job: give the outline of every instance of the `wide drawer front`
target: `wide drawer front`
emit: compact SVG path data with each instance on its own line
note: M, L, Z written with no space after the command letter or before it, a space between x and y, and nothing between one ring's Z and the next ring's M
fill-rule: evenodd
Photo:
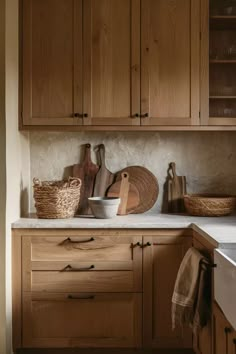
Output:
M27 274L23 278L23 287L24 291L43 292L87 292L91 291L100 292L131 292L135 291L137 292L142 291L141 286L141 281L138 283L134 277L135 275L133 271L128 270L126 271L67 271L63 272L59 271L33 271Z
M81 236L52 236L38 237L40 236L32 237L25 237L24 240L23 250L25 249L30 252L30 257L31 261L88 261L128 261L133 260L135 250L140 247L136 247L137 242L141 242L141 237L129 236L97 236L83 235Z
M103 294L92 293L86 294L61 294L23 293L23 347L111 347L140 347L141 343L142 294Z

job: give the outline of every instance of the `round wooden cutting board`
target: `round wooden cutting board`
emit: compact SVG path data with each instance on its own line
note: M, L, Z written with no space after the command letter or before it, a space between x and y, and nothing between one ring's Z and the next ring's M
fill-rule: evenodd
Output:
M129 175L129 180L130 184L134 186L137 190L139 194L139 199L140 199L139 203L135 209L133 209L131 213L135 213L136 214L145 212L152 208L157 200L159 192L159 188L157 179L149 170L144 167L140 166L131 166L119 171L116 175L116 182L120 182L122 178L122 173L126 171Z

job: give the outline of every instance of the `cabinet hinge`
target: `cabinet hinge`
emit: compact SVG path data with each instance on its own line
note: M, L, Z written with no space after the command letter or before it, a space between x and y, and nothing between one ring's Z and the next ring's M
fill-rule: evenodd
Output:
M201 112L199 110L199 119L201 116Z

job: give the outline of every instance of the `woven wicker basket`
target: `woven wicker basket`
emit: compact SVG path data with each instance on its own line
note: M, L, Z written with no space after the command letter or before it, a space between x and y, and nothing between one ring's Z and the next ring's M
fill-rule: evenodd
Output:
M222 216L232 214L235 209L235 197L229 196L220 195L198 194L194 194L190 195L184 195L184 203L187 211L190 215L197 216Z
M44 181L42 182L34 177L33 183L34 195L36 211L38 218L49 219L61 219L74 217L75 213L78 208L80 197L81 180L78 178L69 178L68 181Z

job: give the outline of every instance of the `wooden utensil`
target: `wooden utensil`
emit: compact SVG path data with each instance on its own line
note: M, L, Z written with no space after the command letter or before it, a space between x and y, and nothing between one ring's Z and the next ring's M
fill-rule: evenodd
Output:
M181 213L185 211L183 196L186 194L186 177L184 176L177 176L176 171L176 164L173 162L171 162L168 171L168 211L174 213Z
M118 211L118 215L126 215L132 213L132 211L136 209L140 202L139 193L137 189L134 185L129 182L129 175L126 171L121 174L121 181L119 181L113 184L109 189L107 195L110 197L119 197L121 198L121 202Z
M152 208L156 201L158 196L159 190L157 178L147 169L141 166L130 166L117 173L116 178L117 182L121 180L121 176L123 172L129 173L129 182L135 186L138 191L140 200L138 206L133 209L131 213L143 213L147 211Z
M85 148L84 160L81 164L77 164L73 166L73 175L74 177L78 177L80 178L82 182L81 191L80 204L79 202L78 214L86 215L91 213L88 203L88 198L92 196L93 194L94 183L96 175L99 169L99 166L95 164L91 161L91 145L86 143Z
M105 163L105 148L104 144L100 144L99 147L99 151L98 149L100 160L100 168L96 176L93 196L98 197L104 197L106 194L108 187L110 187L114 180L114 174L107 169Z

